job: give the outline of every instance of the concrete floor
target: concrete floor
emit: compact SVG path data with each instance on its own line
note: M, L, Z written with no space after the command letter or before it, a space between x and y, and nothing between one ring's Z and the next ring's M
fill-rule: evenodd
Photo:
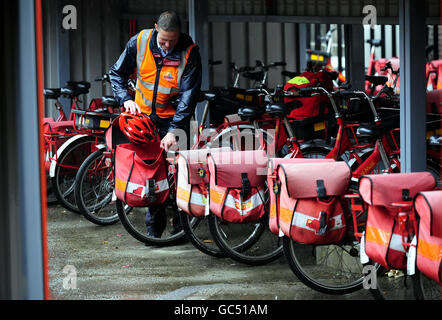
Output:
M216 258L203 254L189 243L165 248L148 247L131 237L120 223L104 227L96 226L81 216L68 211L57 205L48 206L48 235L50 290L51 299L62 300L191 300L357 300L373 300L368 290L361 290L352 294L336 296L319 293L307 287L299 281L290 269L284 258L267 265L256 267L243 265L227 258Z

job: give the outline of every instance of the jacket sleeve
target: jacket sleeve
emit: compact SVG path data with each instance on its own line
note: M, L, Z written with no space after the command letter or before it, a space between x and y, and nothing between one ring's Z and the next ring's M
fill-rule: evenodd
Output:
M138 34L130 39L126 45L124 50L115 64L110 68L109 72L109 76L113 93L115 97L119 102L121 106L125 101L133 99L129 94L127 88L127 82L129 78L133 73L136 66L137 44L137 40Z
M202 74L201 58L198 47L194 47L191 52L182 77L181 79L179 100L175 114L170 124L168 131L170 132L177 128L183 129L189 126L190 119L194 114L198 96L200 91Z

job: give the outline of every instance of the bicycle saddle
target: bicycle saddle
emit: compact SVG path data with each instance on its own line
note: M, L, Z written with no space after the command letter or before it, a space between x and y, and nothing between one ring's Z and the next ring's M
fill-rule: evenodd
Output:
M267 113L273 117L277 117L280 118L285 116L289 114L290 112L289 108L284 104L267 104L266 107L266 113Z
M44 89L43 92L46 98L51 99L56 99L60 97L61 96L61 92L60 88L46 88L48 89Z
M197 99L198 102L206 101L214 101L217 96L217 94L213 92L207 91L200 91L199 95Z
M363 124L359 127L357 128L356 132L356 136L359 138L370 138L377 139L382 137L386 132L390 130L398 127L398 125L395 121L391 121L389 122L378 124Z
M100 99L102 99L102 103L107 106L116 107L120 106L119 105L119 104L115 97L111 96L104 96Z
M252 121L258 119L263 115L264 111L262 108L252 107L242 107L244 108L239 108L238 113L238 114L243 121Z
M64 88L68 88L73 91L71 92L68 91L70 90L66 90L66 95L68 95L77 96L81 94L85 94L89 93L89 90L91 86L90 82L84 81L67 81L66 83L66 87ZM62 95L63 93L63 87L62 89Z
M382 45L382 40L380 39L369 39L365 41L373 46L377 47Z
M376 86L379 85L383 85L388 81L388 77L384 76L374 76L366 75L365 78L365 80L369 81L371 83Z

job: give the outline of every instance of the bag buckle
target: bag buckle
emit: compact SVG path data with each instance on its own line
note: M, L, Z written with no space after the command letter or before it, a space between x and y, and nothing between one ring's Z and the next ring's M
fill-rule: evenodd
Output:
M243 198L246 198L251 192L251 187L250 182L248 179L247 173L241 173L242 181L242 186L241 193L240 193Z
M156 198L155 193L155 180L153 179L148 179L150 180L146 180L146 191L147 189L146 197L149 202L154 202Z

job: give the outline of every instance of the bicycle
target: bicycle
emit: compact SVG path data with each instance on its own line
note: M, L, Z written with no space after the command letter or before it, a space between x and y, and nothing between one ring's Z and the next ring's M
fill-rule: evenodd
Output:
M88 108L96 110L103 109L108 111L100 112L82 110L78 108L72 109L71 114L73 125L72 134L70 138L62 144L53 157L50 158L51 162L49 173L52 188L58 200L62 206L69 210L78 213L82 213L75 201L75 176L82 163L86 158L90 154L97 150L96 146L103 142L104 129L109 125L116 108L118 108L116 101L113 97L105 96L100 99L93 99ZM77 94L76 87L68 86L61 89L62 94L73 97ZM95 80L105 82L106 77Z
M239 110L240 118L224 124L215 133L208 137L201 133L204 126L200 126L198 141L204 141L199 147L206 145L217 146L226 146L230 149L237 150L253 150L257 146L262 149L281 150L284 145L290 150L297 150L297 157L303 157L302 151L303 147L298 144L296 134L296 125L291 125L287 118L291 109L282 105L272 103L284 95L293 96L293 92L284 92L279 88L275 89L273 93L268 92L264 87L247 91L264 95L264 100L269 102L266 108L266 114L258 108L244 107ZM265 242L263 232L268 231L267 222L268 218L264 218L258 222L236 225L225 223L212 214L208 218L212 236L221 250L207 244L213 242L207 239L207 232L203 233L201 238L194 230L188 226L189 215L181 211L180 217L189 239L200 251L213 256L222 256L224 252L233 259L240 262L254 265L267 263L279 257L282 252L277 244L277 249L268 253L257 252L251 254L253 248L259 245L258 241ZM255 137L254 131L259 136L256 142L247 148L240 142L241 138L239 132L233 133L228 130L241 125L251 129L250 136ZM287 139L276 138L269 142L269 137L263 129L261 123L270 128L276 128L276 137L282 132ZM210 103L214 97L209 94L203 115L204 120ZM297 122L299 128L303 122L313 127L313 122L302 120ZM226 136L228 137L227 142L219 144L215 142ZM208 220L200 217L200 221Z
M354 184L347 189L351 192L343 197L348 201L346 213L346 221L353 221L353 226L348 231L347 242L325 246L304 245L295 243L289 238L285 237L283 242L284 252L292 271L308 286L323 293L338 294L348 293L362 288L363 277L361 277L362 267L357 260L359 251L360 240L356 235L360 227L364 227L366 214L361 208L359 197L351 193L355 191ZM355 136L375 140L375 148L364 156L360 157L356 167L352 173L352 181L356 183L361 176L375 171L379 160L383 165L380 172L398 172L400 167L399 159L397 157L399 150L391 148L387 138L395 126L383 125L374 105L374 101L379 97L381 93L374 97L369 97L364 91L347 91L336 93L347 98L358 96L367 99L373 113L375 125L367 126L361 125ZM329 257L329 251L345 265L348 260L348 266L358 266L356 270L348 269L346 275L337 276L333 278L318 278L315 266L310 263L315 260L316 249L325 250L324 257ZM339 149L343 144L335 143L335 147L325 158L336 159L336 155L343 151ZM345 122L339 121L340 129L337 140L348 139L342 130L345 126ZM321 265L324 269L329 261L325 258ZM310 90L323 92L324 89L315 88ZM380 266L376 266L376 270L380 270ZM380 293L377 288L374 293ZM390 89L383 89L386 93ZM343 146L347 148L348 144Z
M69 97L71 101L71 110L78 109L79 95L89 93L90 83L85 81L76 82L72 81L68 81L65 85L74 89L73 94L68 94L64 88L45 88L43 91L45 98L49 100L55 100L54 106L58 113L57 119L50 117L43 118L43 124L44 130L43 134L45 142L45 167L47 175L47 191L48 195L52 193L55 198L50 201L48 197L48 203L54 203L59 201L60 195L53 192L50 177L50 169L52 160L56 157L58 149L62 146L63 143L76 134L73 119L73 114L71 113L68 120L59 99L60 97L65 96Z

